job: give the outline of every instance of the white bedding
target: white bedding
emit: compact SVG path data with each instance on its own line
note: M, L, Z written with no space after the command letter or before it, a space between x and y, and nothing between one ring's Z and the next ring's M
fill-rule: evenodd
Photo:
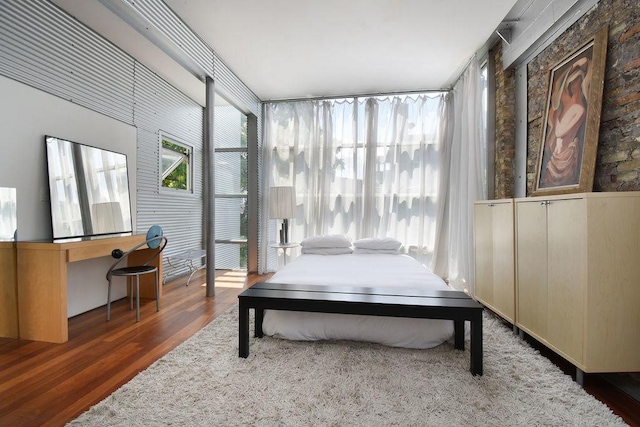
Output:
M263 332L268 335L291 340L351 340L373 342L390 346L422 349L436 346L453 337L453 322L448 320L417 319L338 314L312 313L266 310L263 323ZM366 287L398 287L414 289L450 290L445 282L411 257L403 255L369 254L321 255L303 254L274 275L269 281L276 283L359 286Z

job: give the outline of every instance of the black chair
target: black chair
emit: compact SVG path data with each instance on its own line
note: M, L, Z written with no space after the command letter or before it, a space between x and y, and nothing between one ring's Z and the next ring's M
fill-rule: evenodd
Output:
M139 286L140 276L146 274L155 273L156 310L159 311L159 275L157 267L149 264L160 255L167 243L166 237L160 236L151 237L127 251L113 250L112 256L119 259L109 268L106 276L108 284L107 321L111 320L110 319L111 293L112 277L117 276L127 277L127 282L129 287L130 301L130 309L133 309L133 280L135 277L136 313L136 322L140 322L140 307ZM146 244L150 249L155 249L152 256L142 265L116 268L121 262L127 259L129 255L140 248Z

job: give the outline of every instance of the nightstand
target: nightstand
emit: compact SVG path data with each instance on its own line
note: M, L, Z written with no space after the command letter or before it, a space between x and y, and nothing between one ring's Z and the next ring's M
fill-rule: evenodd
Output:
M300 243L294 242L290 242L288 243L277 243L269 244L268 246L272 248L281 249L283 250L284 259L284 265L286 265L288 256L286 252L290 249L295 248L300 246Z

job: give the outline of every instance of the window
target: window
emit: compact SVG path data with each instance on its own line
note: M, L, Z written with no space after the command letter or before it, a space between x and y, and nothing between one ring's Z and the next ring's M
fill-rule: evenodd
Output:
M248 217L249 213L248 204L248 175L247 116L232 105L221 103L219 99L220 105L215 105L215 125L214 129L215 151L215 223L216 248L215 269L248 269Z
M494 166L495 148L495 82L493 78L494 71L494 66L492 61L488 59L481 67L482 110L482 123L483 127L482 131L481 150L484 155L482 158L482 169L484 181L483 184L489 198L493 198L496 190L495 185L495 170Z
M266 146L273 151L268 164L271 185L294 185L301 211L292 222L292 241L300 240L305 236L321 234L347 234L353 239L364 237L394 237L403 242L407 252L426 264L430 264L435 250L437 225L436 220L439 210L440 169L441 146L446 135L444 131L445 117L442 113L448 101L446 94L438 93L413 94L314 101L270 103L266 105ZM277 240L274 227L268 239ZM269 264L266 269L274 268L276 264ZM275 260L272 254L269 262Z
M169 137L161 135L161 187L171 189L191 192L192 188L191 169L193 148L189 146Z

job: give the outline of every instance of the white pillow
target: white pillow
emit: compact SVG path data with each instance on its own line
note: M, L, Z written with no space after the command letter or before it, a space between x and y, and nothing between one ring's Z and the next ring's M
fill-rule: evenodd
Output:
M358 240L354 243L354 247L362 249L385 250L394 250L398 251L401 247L402 243L394 238L386 237L384 238L366 238Z
M342 248L338 247L330 248L315 248L301 247L301 254L331 255L351 254L353 250L349 247L350 248Z
M373 249L355 248L353 252L353 254L382 254L399 255L401 252L397 249Z
M337 235L328 235L314 236L306 238L300 243L303 248L351 248L351 241L349 237L344 235Z

